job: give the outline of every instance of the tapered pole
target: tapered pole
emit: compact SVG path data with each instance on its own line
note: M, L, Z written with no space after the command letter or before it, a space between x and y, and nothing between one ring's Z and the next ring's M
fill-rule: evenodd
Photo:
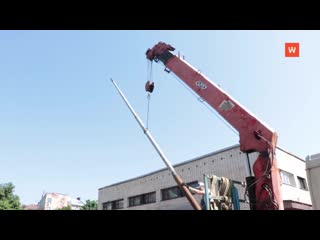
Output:
M168 159L153 138L151 134L148 130L144 125L141 120L128 101L122 92L113 79L111 79L111 81L116 88L122 98L128 107L135 118L142 129L144 133L150 141L168 168L175 180L178 185L184 193L187 198L192 206L195 210L201 210L200 206L180 177L172 166Z

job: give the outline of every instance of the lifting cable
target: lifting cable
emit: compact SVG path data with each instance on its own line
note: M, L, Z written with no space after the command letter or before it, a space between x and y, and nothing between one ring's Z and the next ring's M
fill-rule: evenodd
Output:
M154 84L152 80L153 80L153 76L152 61L147 60L147 82L145 86L145 89L148 93L147 98L147 116L146 125L146 129L148 129L149 123L149 116L150 106L151 94L154 88Z
M151 96L149 92L147 98L148 99L147 110L147 118L146 125L146 129L148 129L149 119L149 109Z

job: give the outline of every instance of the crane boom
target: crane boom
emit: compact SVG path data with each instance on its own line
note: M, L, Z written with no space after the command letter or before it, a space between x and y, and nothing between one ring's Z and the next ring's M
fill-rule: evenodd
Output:
M197 94L203 99L225 119L229 123L239 132L240 140L240 150L246 153L259 152L259 158L254 162L253 170L255 174L256 198L256 209L283 209L283 205L280 187L280 178L275 152L277 141L277 133L265 124L218 86L183 59L170 52L176 50L172 46L163 42L159 42L152 49L148 49L146 53L147 59L158 62L160 60L166 67L167 72L171 71L182 80Z

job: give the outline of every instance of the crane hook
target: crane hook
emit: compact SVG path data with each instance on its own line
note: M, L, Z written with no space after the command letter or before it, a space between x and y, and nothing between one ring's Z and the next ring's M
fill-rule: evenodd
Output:
M145 86L145 90L148 92L152 93L154 89L154 82L153 82L149 80L149 81L146 82Z

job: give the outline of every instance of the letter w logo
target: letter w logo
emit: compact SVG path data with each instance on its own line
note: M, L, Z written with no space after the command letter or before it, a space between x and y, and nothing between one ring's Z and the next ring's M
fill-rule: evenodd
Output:
M285 43L285 57L299 57L300 54L299 43Z

